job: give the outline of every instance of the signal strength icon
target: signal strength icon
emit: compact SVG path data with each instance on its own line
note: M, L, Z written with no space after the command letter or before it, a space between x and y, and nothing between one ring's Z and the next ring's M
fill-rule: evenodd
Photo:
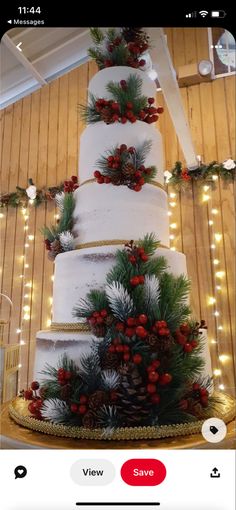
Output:
M195 11L191 13L188 13L184 16L187 18L193 18L197 17L197 12Z
M207 11L201 10L203 11L199 11L199 13L202 17L206 17L208 13L208 11Z

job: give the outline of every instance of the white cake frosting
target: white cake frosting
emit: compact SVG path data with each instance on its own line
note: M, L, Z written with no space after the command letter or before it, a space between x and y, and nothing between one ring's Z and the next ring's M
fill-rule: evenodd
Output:
M120 123L106 124L102 122L87 126L80 138L79 178L80 183L92 178L95 169L97 169L96 162L100 157L106 155L106 151L111 149L124 143L129 147L133 146L137 148L149 139L152 143L152 147L145 161L145 167L156 166L157 170L157 174L154 180L162 184L164 183L163 170L163 157L162 142L160 132L151 125L137 120L132 126L128 123L124 125Z
M59 359L65 354L79 366L81 365L81 360L82 356L89 352L91 343L91 335L78 333L59 332L46 330L44 331L38 331L36 338L36 351L35 355L34 378L40 382L47 377L42 372L47 364L57 368Z
M76 242L80 244L105 240L121 239L123 240L138 239L151 232L158 233L158 238L162 244L169 247L169 230L168 209L166 192L156 186L149 184L145 184L140 192L136 192L130 189L126 186L115 186L111 184L100 184L93 182L82 186L76 190L75 195L76 203L74 213L74 218L75 222L73 232L76 238Z
M135 75L141 78L142 84L141 94L148 97L155 97L156 93L156 86L155 82L150 79L147 74L142 71L138 69L134 69L126 66L118 66L114 67L106 68L98 72L91 80L89 84L89 93L101 98L109 99L113 98L111 94L107 91L106 87L109 82L113 82L118 83L122 80L126 80L131 75Z
M53 293L53 323L74 323L78 321L72 316L74 306L92 289L103 289L107 274L115 262L115 253L118 248L123 248L123 241L137 240L152 231L164 246L157 249L155 254L167 258L168 270L177 276L181 274L187 275L186 260L183 254L169 249L169 235L167 194L162 188L151 184L145 184L142 190L137 193L124 186L100 185L95 182L82 183L93 178L93 173L96 168L96 160L109 149L123 143L129 146L137 147L146 140L152 140L152 148L145 162L146 166L156 165L158 172L156 179L157 183L163 184L163 156L161 136L154 126L138 121L132 125L128 122L124 125L117 123L107 125L102 122L87 127L81 137L80 150L79 178L82 185L75 193L76 204L74 214L74 233L76 237L76 243L80 246L86 243L92 243L93 247L88 247L60 254L56 257ZM43 377L41 373L46 363L57 367L59 357L65 353L79 365L82 357L90 348L92 336L88 333L46 330L37 333L35 370L35 377L41 380ZM89 92L99 97L111 98L105 88L109 81L127 80L129 75L139 75L142 80L142 93L148 97L155 97L156 87L146 74L139 70L121 66L104 69L96 74L89 84ZM211 363L206 331L204 329L204 351L205 367L202 376L212 375ZM113 241L120 240L121 244L108 244L104 246L96 246L96 243Z
M93 289L103 289L106 279L106 275L115 263L115 254L118 248L123 249L123 245L118 246L99 246L99 247L76 250L58 255L55 261L55 269L53 289L53 321L59 323L76 322L75 318L72 314L72 310L81 298L85 298L87 293ZM167 259L168 269L177 276L181 274L187 274L186 263L186 259L184 254L159 247L156 251L156 255L163 256Z

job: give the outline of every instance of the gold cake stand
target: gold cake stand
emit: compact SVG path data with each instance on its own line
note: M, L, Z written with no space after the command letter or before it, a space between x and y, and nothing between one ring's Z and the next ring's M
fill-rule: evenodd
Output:
M201 434L201 428L204 420L200 420L192 423L154 427L143 427L121 428L116 430L110 440L104 439L103 432L101 429L87 429L80 427L70 427L37 420L31 417L28 408L28 402L21 398L17 397L14 401L3 406L1 419L2 425L2 436L34 447L62 449L106 449L113 448L122 449L143 448L178 449L204 448L211 447L204 439ZM218 447L235 448L235 425L233 421L235 416L235 399L227 394L215 392L214 396L218 398L219 402L213 416L223 419L226 424L228 424L226 442L222 442ZM213 443L212 447L217 447Z

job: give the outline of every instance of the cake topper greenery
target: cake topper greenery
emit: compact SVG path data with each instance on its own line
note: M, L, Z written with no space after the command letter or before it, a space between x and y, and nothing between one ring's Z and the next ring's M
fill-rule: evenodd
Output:
M95 123L99 121L103 121L107 124L118 122L124 124L128 121L132 123L140 120L150 124L158 120L159 114L163 113L163 107L157 107L153 106L155 101L153 97L148 98L142 94L142 79L137 75L130 75L126 80L122 80L118 83L112 81L107 84L106 89L112 99L99 98L90 93L88 105L80 105L81 115L87 124Z
M93 334L90 352L82 356L79 367L65 355L58 362L56 367L47 365L43 371L44 379L38 392L39 386L36 381L24 394L25 398L31 401L29 407L32 417L66 425L76 425L88 428L104 428L108 435L118 427L141 426L184 423L214 415L215 398L210 394L211 381L200 376L205 365L201 355L203 346L200 329L200 324L190 318L190 309L186 301L189 292L190 284L184 275L177 277L167 272L167 262L164 257L156 256L155 252L159 244L152 235L146 235L144 239L136 243L132 241L116 253L116 263L107 276L107 280L103 290L91 290L85 299L80 301L73 311L74 315L78 320L85 319L89 325ZM36 387L38 393L34 394Z
M141 191L144 184L150 182L156 175L157 171L155 166L146 167L144 164L147 156L151 149L152 144L151 141L147 141L136 148L132 146L128 148L126 144L121 144L120 146L107 151L105 155L100 158L96 163L96 169L94 172L94 176L99 184L107 184L111 183L116 186L125 185L129 188L137 192Z
M145 58L142 57L149 48L149 38L145 32L140 28L127 27L122 29L109 28L105 33L102 29L96 27L90 29L90 34L94 45L88 49L88 54L97 64L100 70L112 66L128 66L141 69L145 66L146 62Z

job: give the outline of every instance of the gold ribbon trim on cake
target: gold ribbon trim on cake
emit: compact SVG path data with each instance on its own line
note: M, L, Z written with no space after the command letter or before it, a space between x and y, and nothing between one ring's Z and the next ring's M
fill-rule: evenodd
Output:
M9 406L9 413L16 423L31 430L51 435L68 438L72 438L94 440L135 440L168 438L200 433L203 424L206 419L213 415L209 411L203 419L188 423L183 423L172 425L149 426L137 427L124 427L114 430L110 436L104 437L104 429L89 429L82 427L57 424L35 419L30 414L28 410L28 401L24 401L21 397L16 397ZM214 392L214 396L217 402L214 411L214 416L224 420L226 424L232 421L235 417L235 399L231 396L222 392Z
M144 184L149 184L153 186L157 187L167 192L167 187L164 185L153 180L151 180L148 182ZM91 179L86 180L82 182L79 186L80 187L84 185L96 182L96 180L95 178L91 178Z
M62 331L85 332L89 332L92 330L91 329L87 323L62 323L52 322L50 328L53 331Z
M94 248L102 246L103 246L124 245L130 242L130 240L118 239L111 239L113 240L108 240L94 241L80 244L76 245L75 249L77 249ZM159 243L161 244L158 244L157 248L164 248L168 249L170 248L166 245Z

